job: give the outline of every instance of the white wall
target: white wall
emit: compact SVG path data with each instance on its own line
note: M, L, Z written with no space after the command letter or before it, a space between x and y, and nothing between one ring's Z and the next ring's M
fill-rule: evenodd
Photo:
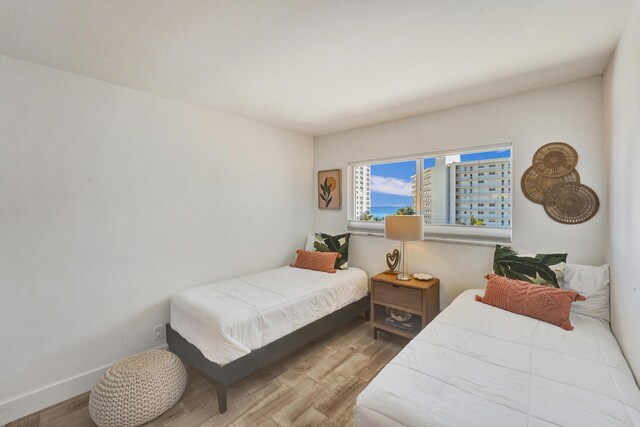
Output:
M316 138L315 149L315 170L342 168L345 173L348 162L427 152L508 142L513 142L514 210L513 246L517 249L537 251L567 252L569 261L576 263L601 264L605 260L606 220L606 166L603 139L603 85L599 76L512 96ZM537 147L552 141L564 141L575 147L580 156L578 168L584 183L592 187L600 197L603 206L594 218L582 225L562 225L550 219L541 206L528 201L520 190L519 181ZM429 272L441 278L441 309L465 289L484 287L483 276L491 271L493 247L423 241L409 244L411 271ZM371 275L386 269L384 255L399 244L379 237L353 236L349 264L362 267ZM346 231L347 211L345 207L341 211L315 210L315 230L336 233ZM343 195L347 187L343 181Z
M608 255L611 265L612 281L611 290L612 328L631 367L635 371L636 380L640 380L640 185L640 3L637 3L632 13L605 75L605 104L610 175L609 190L610 197L609 210L610 249Z
M103 367L124 356L164 344L154 341L154 326L167 322L169 297L179 290L292 262L295 249L303 246L306 234L312 229L313 143L310 137L155 96L0 56L0 424L88 390Z

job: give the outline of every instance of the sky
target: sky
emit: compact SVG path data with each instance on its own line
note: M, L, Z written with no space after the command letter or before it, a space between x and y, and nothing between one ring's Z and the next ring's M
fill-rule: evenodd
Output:
M416 161L406 161L401 162L373 165L371 167L371 207L401 207L413 205L413 199L411 189L411 176L416 174ZM505 150L490 151L467 154L462 154L459 159L463 161L480 160L498 158L502 158L510 156L510 149L504 149ZM423 167L427 168L435 165L435 158L425 158Z
M404 207L412 204L413 199L411 189L411 176L416 174L416 161L401 162L373 165L371 167L371 207L391 206Z

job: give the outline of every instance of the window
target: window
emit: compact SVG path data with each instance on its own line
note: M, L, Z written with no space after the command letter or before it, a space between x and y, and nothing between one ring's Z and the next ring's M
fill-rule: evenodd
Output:
M416 214L416 184L415 179L417 166L415 161L407 161L382 163L353 166L355 179L354 186L355 202L353 208L353 219L357 221L363 221L382 222L387 214L403 213ZM366 182L360 179L364 176L368 178Z
M355 233L382 234L384 216L391 214L420 214L425 216L425 238L439 240L463 240L471 242L508 243L511 239L511 149L509 145L489 147L482 149L406 157L382 162L361 163L350 165L349 210L349 230ZM500 179L495 178L496 170L500 170ZM488 205L492 210L485 210Z

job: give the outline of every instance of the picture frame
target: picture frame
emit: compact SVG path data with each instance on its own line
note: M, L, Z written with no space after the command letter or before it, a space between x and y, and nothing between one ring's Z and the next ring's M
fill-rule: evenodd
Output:
M318 171L318 209L328 209L337 210L341 209L341 169L335 169L331 170Z

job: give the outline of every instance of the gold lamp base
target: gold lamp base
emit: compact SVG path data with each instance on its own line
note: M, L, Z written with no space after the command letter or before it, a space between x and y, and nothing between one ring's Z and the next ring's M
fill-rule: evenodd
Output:
M401 243L401 261L400 265L402 270L396 276L397 280L406 281L411 280L411 276L407 271L407 257L406 244L407 242L403 240Z

